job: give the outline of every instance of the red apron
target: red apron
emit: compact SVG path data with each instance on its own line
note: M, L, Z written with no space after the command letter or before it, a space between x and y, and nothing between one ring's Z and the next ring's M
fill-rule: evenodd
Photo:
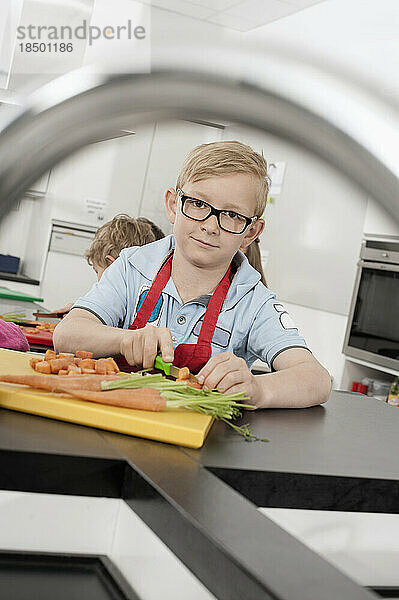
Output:
M175 347L173 364L178 367L187 366L193 374L198 373L211 357L211 343L220 311L230 285L230 277L231 265L228 270L212 295L207 307L196 345L183 343ZM173 253L164 261L134 320L128 329L139 329L145 326L166 284L170 278L171 272Z

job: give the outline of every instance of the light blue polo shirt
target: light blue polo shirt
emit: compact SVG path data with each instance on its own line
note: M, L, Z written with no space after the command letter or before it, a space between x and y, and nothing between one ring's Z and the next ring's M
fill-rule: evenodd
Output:
M236 271L223 304L211 344L212 355L223 352L231 352L244 359L249 367L258 358L265 362L273 369L273 360L283 351L289 348L300 347L308 349L305 340L299 335L298 330L282 304L276 300L276 295L261 283L259 273L251 266L243 253L239 250L233 260ZM115 327L127 328L133 321L164 259L175 246L174 236L170 235L160 240L140 247L136 246L122 250L119 258L105 270L99 282L95 284L87 294L76 301L74 308L86 309L98 317L104 324ZM205 295L183 303L171 277L167 283L149 319L152 325L169 328L175 348L180 343L197 344L200 327L211 295Z

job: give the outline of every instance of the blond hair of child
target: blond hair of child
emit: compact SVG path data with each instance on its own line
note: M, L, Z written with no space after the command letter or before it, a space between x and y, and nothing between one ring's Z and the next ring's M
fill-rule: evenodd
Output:
M261 217L265 209L270 181L267 171L267 163L264 157L249 146L238 141L233 140L229 141L215 142L200 145L194 148L186 157L178 177L176 187L182 189L186 182L197 182L215 176L243 173L250 175L257 181L256 206L255 216Z
M117 259L122 249L134 246L141 246L165 237L162 231L155 223L144 217L133 218L125 214L118 214L110 221L101 226L97 231L93 241L85 255L89 265L107 269L112 259Z

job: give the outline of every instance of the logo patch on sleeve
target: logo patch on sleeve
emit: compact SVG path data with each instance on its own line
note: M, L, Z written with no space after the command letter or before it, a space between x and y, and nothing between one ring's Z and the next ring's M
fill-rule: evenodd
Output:
M282 326L285 330L294 329L298 330L297 329L293 320L286 310L284 306L282 304L276 303L273 305L275 310L279 313L279 319Z

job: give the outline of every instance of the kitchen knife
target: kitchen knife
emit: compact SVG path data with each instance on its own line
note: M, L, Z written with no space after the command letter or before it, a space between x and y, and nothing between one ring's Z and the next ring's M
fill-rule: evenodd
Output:
M176 379L178 378L180 369L172 364L168 362L164 362L159 354L155 359L154 364L154 368L162 370L165 374L173 377ZM190 373L189 378L186 380L192 383L197 384L201 387L198 380L195 376Z

